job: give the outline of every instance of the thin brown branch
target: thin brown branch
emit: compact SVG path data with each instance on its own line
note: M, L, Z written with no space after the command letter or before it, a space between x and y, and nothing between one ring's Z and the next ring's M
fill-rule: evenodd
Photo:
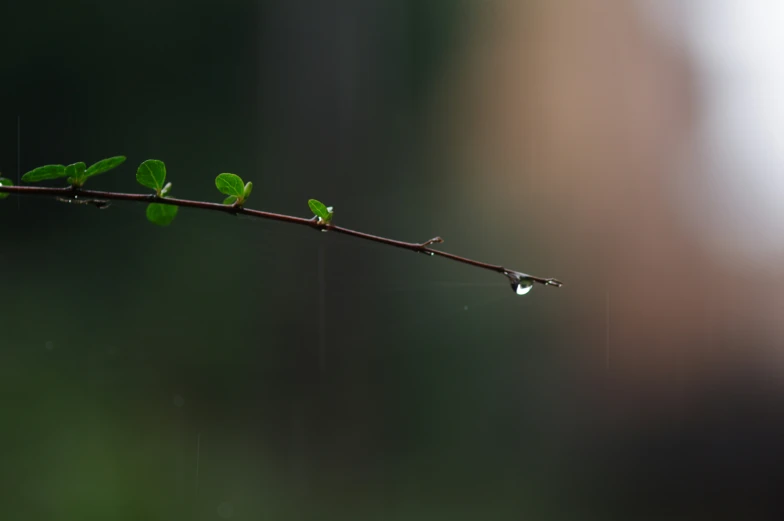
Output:
M482 262L431 248L430 245L442 243L443 239L436 237L422 243L411 243L378 236L334 225L320 222L316 219L299 217L245 208L241 206L166 197L162 198L152 194L135 194L111 192L68 187L62 188L24 186L0 186L0 193L57 198L59 201L93 205L99 208L106 208L109 201L129 201L147 203L157 203L215 211L236 215L239 214L300 225L321 231L329 231L412 251L432 256L439 256L458 262L505 275L515 284L523 277L544 285L559 287L563 284L558 279L538 277L526 274L497 265Z

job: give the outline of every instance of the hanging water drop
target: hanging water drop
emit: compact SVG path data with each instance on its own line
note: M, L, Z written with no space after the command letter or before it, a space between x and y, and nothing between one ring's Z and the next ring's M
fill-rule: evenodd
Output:
M517 295L522 296L528 294L532 290L533 286L533 280L525 278L520 278L519 280L512 283L511 286L513 290Z
M522 281L518 283L513 283L511 286L513 290L517 295L521 296L525 295L531 291L533 284L531 281Z
M511 287L515 294L520 296L528 294L532 290L534 283L534 279L523 273L508 270L503 272L510 282Z

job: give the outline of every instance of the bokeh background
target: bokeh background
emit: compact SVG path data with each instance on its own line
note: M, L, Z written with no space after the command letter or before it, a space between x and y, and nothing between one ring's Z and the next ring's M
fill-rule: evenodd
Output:
M234 172L255 183L251 206L306 217L311 196L335 206L339 224L413 242L441 235L448 251L567 282L561 290L537 286L527 297L514 296L503 277L459 264L287 225L183 209L168 229L147 224L142 205L116 203L104 211L44 199L11 197L0 202L0 502L3 519L78 520L134 519L371 520L782 519L776 485L784 470L781 347L784 340L784 97L784 7L776 0L333 0L189 2L142 0L127 2L5 2L0 9L0 172L12 179L37 166L128 155L128 164L89 182L96 189L139 192L134 167L149 157L165 160L176 197L221 201L212 181L219 172Z

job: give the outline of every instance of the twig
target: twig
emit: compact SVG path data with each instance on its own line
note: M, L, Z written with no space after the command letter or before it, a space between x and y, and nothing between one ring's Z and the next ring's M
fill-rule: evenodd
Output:
M422 243L411 243L378 236L322 222L316 219L299 217L245 208L241 206L173 198L169 197L162 198L155 195L122 193L92 190L70 187L61 188L25 186L0 186L0 193L7 193L19 195L50 197L66 202L90 204L103 209L113 200L154 203L216 211L236 215L241 214L263 219L267 219L305 226L316 230L334 232L432 256L439 256L476 267L506 275L514 284L525 278L540 284L558 287L562 286L562 282L556 279L539 277L526 274L497 265L482 262L431 248L432 244L442 243L443 239L436 237Z

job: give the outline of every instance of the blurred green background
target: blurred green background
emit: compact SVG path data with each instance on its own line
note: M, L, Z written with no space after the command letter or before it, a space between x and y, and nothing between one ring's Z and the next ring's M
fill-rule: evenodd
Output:
M73 521L118 519L371 520L784 519L774 484L784 478L782 364L784 265L783 113L784 71L777 69L784 9L774 0L678 0L333 0L188 2L142 0L135 2L6 2L0 8L0 173L12 179L40 165L129 156L121 168L90 180L91 188L140 193L134 168L147 158L165 160L175 197L221 202L213 178L230 171L255 184L250 207L307 217L309 197L335 207L339 225L406 241L444 237L444 250L567 283L562 289L538 287L521 299L498 274L371 243L277 223L183 209L168 229L146 223L143 205L115 203L105 211L34 197L8 197L0 208L0 518Z
M558 291L536 288L529 298L516 298L502 277L445 261L280 224L184 210L169 229L145 222L143 205L115 203L107 212L34 198L8 198L0 208L2 292L0 371L2 379L3 517L10 519L446 519L509 518L544 507L543 493L552 468L552 439L547 439L543 377L558 357L546 347L560 305ZM176 197L219 201L213 176L228 170L255 182L252 206L307 217L307 199L314 196L336 207L339 224L414 242L442 234L448 250L548 276L558 270L546 251L525 245L529 227L515 226L514 240L486 229L452 192L443 149L434 142L431 118L435 86L463 44L475 7L463 1L180 2L155 0L130 3L54 2L3 7L0 167L9 178L43 164L94 160L122 153L130 159L121 169L90 183L96 189L138 192L134 167L148 157L165 160Z

